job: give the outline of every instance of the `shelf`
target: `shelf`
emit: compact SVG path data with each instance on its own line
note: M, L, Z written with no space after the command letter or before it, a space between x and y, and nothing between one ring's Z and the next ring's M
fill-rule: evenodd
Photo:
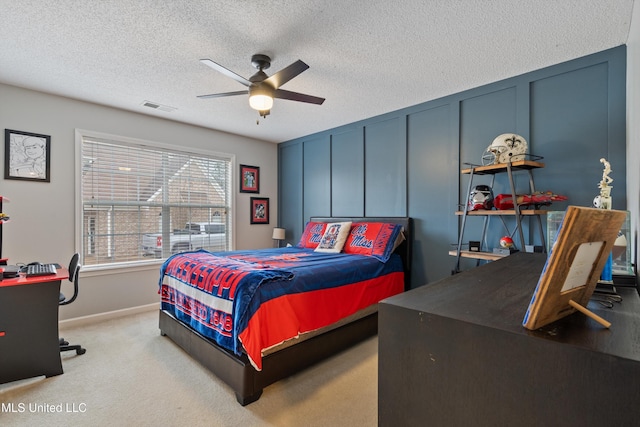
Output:
M501 210L497 209L485 210L466 210L466 207L455 212L455 215L462 218L459 232L457 249L449 251L449 255L456 256L456 265L453 271L455 273L460 272L460 258L469 258L479 260L494 261L508 256L487 251L465 251L461 250L463 243L465 229L468 217L483 217L482 236L480 240L484 240L490 217L499 217L508 232L509 230L505 216L515 218L515 224L512 228L514 233L517 231L522 249L527 245L521 222L523 218L536 219L540 233L540 240L544 246L545 237L542 227L541 216L546 216L549 211L539 208L548 206L542 202L538 204L520 204L510 209ZM528 154L513 162L487 165L479 165L471 163L464 163L467 168L461 170L461 175L469 174L467 194L467 206L474 180L477 175L490 176L491 180L489 186L493 187L496 175L506 173L508 181L510 185L511 195L514 201L518 200L514 179L514 174L521 171L529 175L529 186L528 195L536 192L532 173L534 169L544 168L545 164L540 161L542 157Z
M490 252L481 252L460 250L460 257L465 258L479 259L493 261L498 260L509 255L498 254ZM453 250L449 251L449 255L453 256L457 256L457 250Z
M476 166L472 165L472 168L462 169L461 172L463 174L470 174L473 169L473 174L494 174L506 172L508 168L508 164L504 163L497 164L482 166ZM545 164L540 162L529 160L523 160L511 162L511 170L528 170L538 168L544 168Z
M514 215L516 214L515 210L477 210L473 211L468 211L467 214L469 216L501 216ZM546 210L520 210L520 215L526 216L545 215L549 212ZM464 211L456 211L455 214L459 216L464 215Z

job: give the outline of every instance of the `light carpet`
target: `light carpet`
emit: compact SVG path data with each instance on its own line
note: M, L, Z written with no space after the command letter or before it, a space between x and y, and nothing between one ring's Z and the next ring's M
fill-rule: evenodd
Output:
M88 351L79 357L73 352L64 353L62 359L64 374L55 377L35 379L0 385L0 426L117 426L121 425L152 426L337 426L375 426L377 422L377 336L369 339L296 375L267 387L258 401L244 407L238 404L232 390L183 351L168 338L159 335L157 310L92 324L62 329L60 334L73 344L80 342Z

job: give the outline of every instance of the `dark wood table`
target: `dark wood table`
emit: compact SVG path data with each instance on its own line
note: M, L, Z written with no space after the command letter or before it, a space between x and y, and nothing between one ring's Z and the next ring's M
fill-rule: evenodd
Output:
M617 288L624 300L610 309L590 301L588 308L613 324L609 330L578 312L533 332L522 327L522 321L546 259L546 254L519 253L385 300L379 304L379 426L415 425L448 426L566 425L571 426L640 425L640 299L635 288Z
M57 274L37 277L6 279L0 282L0 384L43 375L49 377L63 373L60 355L58 328L58 309L61 280L68 278L67 268L60 268Z

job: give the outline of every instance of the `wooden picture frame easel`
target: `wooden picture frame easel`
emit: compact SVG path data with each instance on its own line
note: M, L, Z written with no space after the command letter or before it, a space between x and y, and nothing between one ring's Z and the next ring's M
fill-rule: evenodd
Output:
M594 291L617 236L626 218L626 211L569 206L558 231L557 239L548 257L526 313L523 322L524 327L532 331L575 312L577 310L594 319L606 327L611 326L608 322L585 308Z

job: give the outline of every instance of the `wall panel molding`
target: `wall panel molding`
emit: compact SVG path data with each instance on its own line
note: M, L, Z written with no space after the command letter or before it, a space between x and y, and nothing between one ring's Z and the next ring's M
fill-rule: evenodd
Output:
M331 159L327 167L331 174L331 213L336 216L381 215L410 215L416 223L413 288L450 275L455 259L446 255L457 238L459 219L453 213L466 198L467 184L458 172L465 162L480 163L482 153L500 133L515 132L527 138L531 153L542 156L547 165L534 173L537 189L554 191L568 196L570 201L553 205L549 210L564 210L568 204L589 205L598 191L597 187L602 171L599 158L608 157L614 171L614 208L626 210L626 46L615 48L468 90L298 139L279 144L279 151L287 151L302 141L312 144L324 144L331 140ZM315 215L307 193L297 198L291 195L282 200L279 212L289 216L288 211L305 212L300 216ZM294 164L297 155L287 155L280 164L288 176L296 175L301 166ZM501 192L506 184L497 180L495 191ZM281 189L292 187L291 183L281 182ZM294 228L301 231L304 219ZM517 178L517 185L523 184L521 178Z

